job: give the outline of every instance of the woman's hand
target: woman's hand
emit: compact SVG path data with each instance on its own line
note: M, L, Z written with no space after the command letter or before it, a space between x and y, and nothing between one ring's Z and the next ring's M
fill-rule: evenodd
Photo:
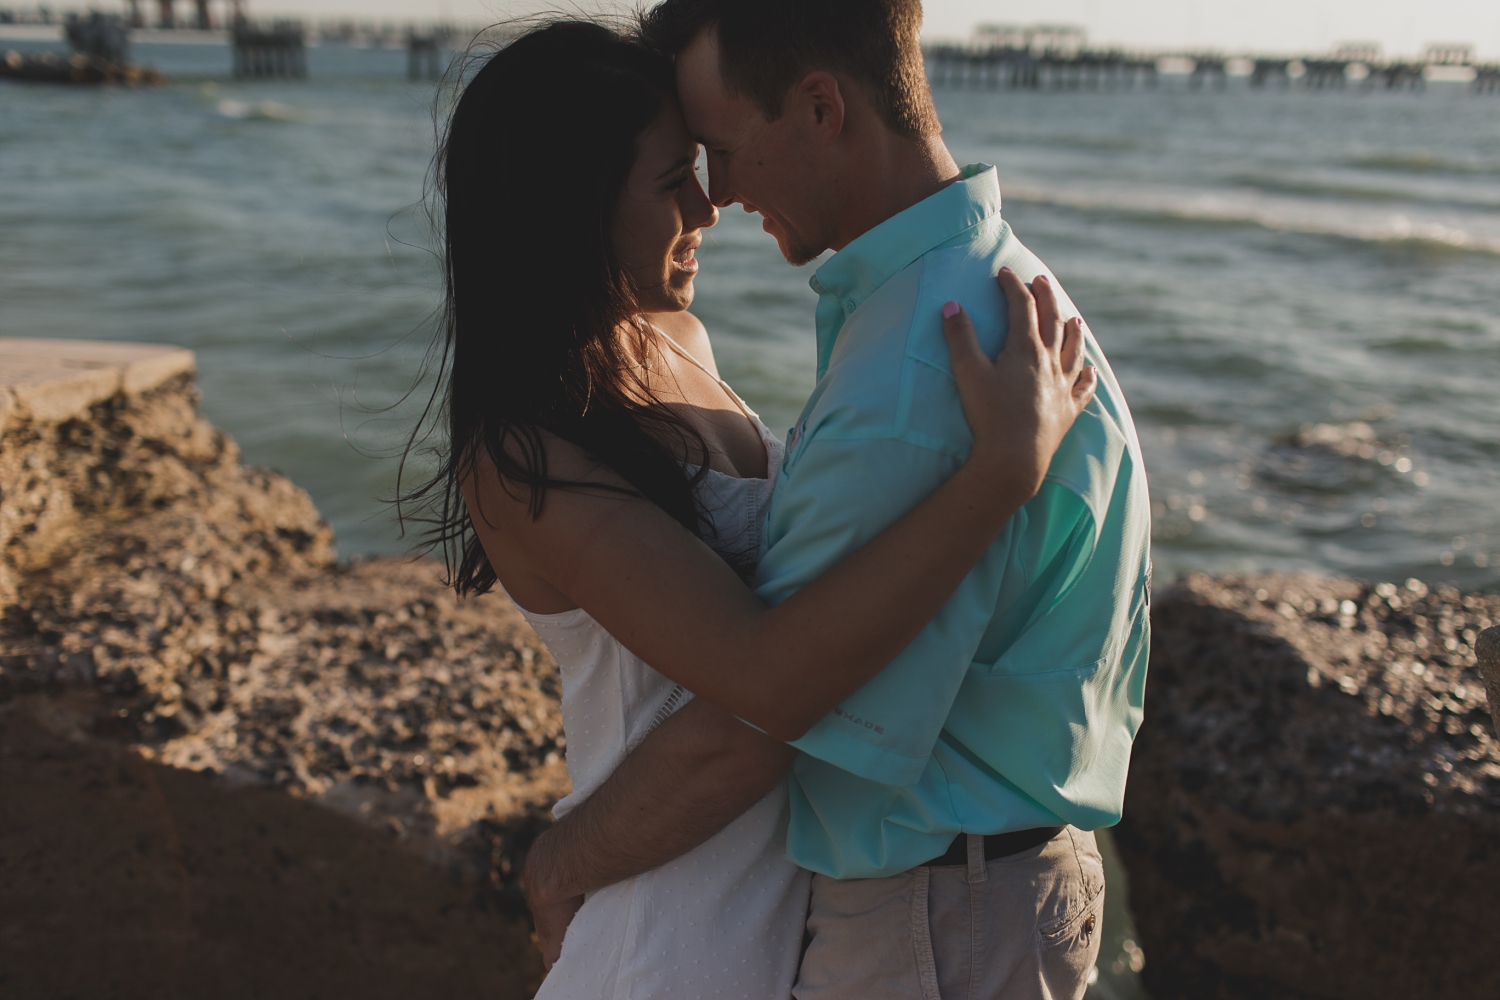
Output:
M1008 303L1009 331L1004 348L993 362L982 352L970 316L954 301L943 306L943 323L961 402L975 440L967 464L1002 491L1018 491L1023 502L1039 490L1056 449L1097 388L1097 368L1085 364L1082 319L1060 320L1054 287L1046 276L1036 276L1029 289L1011 269L1004 267L996 278Z

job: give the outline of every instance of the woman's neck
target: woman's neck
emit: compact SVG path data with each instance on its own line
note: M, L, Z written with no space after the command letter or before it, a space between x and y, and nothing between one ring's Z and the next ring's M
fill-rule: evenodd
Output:
M616 333L620 354L625 358L628 370L652 373L661 370L664 366L663 352L659 343L660 332L645 314L639 314L617 327Z

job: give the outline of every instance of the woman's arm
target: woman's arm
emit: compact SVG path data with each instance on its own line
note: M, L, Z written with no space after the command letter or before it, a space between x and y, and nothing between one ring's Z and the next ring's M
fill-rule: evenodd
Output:
M998 277L1010 310L1010 336L994 363L983 355L965 312L946 306L944 324L959 390L976 441L967 461L945 485L897 522L778 606L768 609L708 547L648 501L567 490L550 491L540 517L529 518L525 498L502 489L492 466L482 463L464 492L480 539L488 552L517 551L546 582L585 610L630 650L663 674L780 740L795 740L901 651L939 610L1012 516L1039 488L1056 447L1094 391L1096 373L1084 365L1080 321L1060 322L1050 282L1038 277L1031 291L1008 269ZM576 449L560 444L548 452L558 478L598 479L604 471Z

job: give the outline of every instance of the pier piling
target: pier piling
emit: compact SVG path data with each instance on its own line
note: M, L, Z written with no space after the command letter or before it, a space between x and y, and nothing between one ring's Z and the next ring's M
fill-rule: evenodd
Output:
M442 53L446 39L438 32L420 34L413 30L407 34L408 66L408 76L410 80L440 80L444 69Z
M1302 59L1303 68L1302 85L1307 88L1316 90L1341 88L1345 86L1348 78L1348 61L1339 59Z
M1290 86L1291 80L1289 68L1292 60L1286 59L1259 58L1254 61L1249 85L1256 88L1264 87L1269 83L1276 83L1284 88Z
M237 24L232 33L233 53L233 75L237 78L306 78L306 68L304 29L298 21L278 21L266 28L248 23Z
M1194 66L1188 84L1194 89L1201 89L1210 81L1214 87L1221 90L1227 88L1227 73L1226 60L1216 56L1198 56L1193 59Z

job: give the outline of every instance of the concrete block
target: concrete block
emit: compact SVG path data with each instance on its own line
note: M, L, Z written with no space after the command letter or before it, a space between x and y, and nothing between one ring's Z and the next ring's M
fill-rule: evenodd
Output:
M181 349L175 349L135 360L125 365L122 377L122 388L128 394L139 394L150 390L178 375L195 372L195 358L192 351Z
M0 368L0 378L4 379L23 413L38 421L57 422L84 415L92 405L114 395L120 388L120 368L111 365L66 367L49 359L15 362L8 360Z
M42 421L59 421L83 415L90 407L121 391L142 393L181 373L194 370L193 352L167 345L60 339L0 337L0 388L12 398L15 410Z

